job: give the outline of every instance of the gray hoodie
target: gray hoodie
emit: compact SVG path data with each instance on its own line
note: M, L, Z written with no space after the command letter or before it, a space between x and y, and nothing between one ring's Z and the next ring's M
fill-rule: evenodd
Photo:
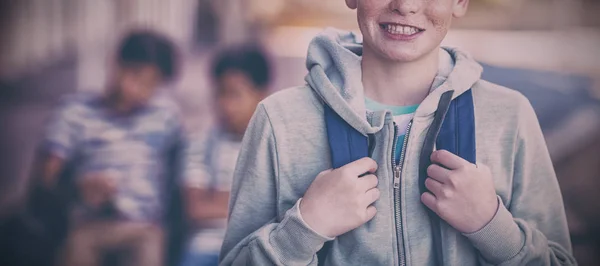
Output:
M408 140L400 188L400 222L395 219L392 161L394 134L393 118L389 111L367 112L365 108L360 65L362 46L357 35L330 29L313 39L309 47L307 62L307 85L283 90L265 99L257 108L244 138L235 173L230 204L228 227L221 254L221 265L318 265L317 253L326 241L333 241L324 265L434 265L435 247L442 247L444 265L574 265L562 198L550 158L536 117L528 100L517 92L480 80L481 66L466 54L454 49L443 48L441 52L448 60L441 60L438 78L442 80L416 110ZM477 159L491 168L497 194L502 203L491 222L482 229L472 234L462 234L445 223L441 224L440 243L434 243L427 209L420 201L418 160L421 148L443 91L454 90L454 98L470 88L472 89L475 112ZM331 163L323 113L323 104L328 104L348 123L365 135L374 133L375 145L372 158L380 165L377 172L382 197L375 203L378 213L371 221L332 240L315 232L302 220L297 203L319 172L331 168Z

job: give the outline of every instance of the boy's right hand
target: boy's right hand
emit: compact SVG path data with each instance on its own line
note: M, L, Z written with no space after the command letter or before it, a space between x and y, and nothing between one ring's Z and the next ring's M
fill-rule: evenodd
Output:
M372 174L362 175L366 173L374 173L378 166L373 159L365 157L337 169L323 171L316 177L304 195L299 207L303 219L313 230L322 235L330 237L336 237L356 228L372 219L376 213L375 207L371 206L380 196L377 177Z
M114 195L116 191L116 183L114 179L109 176L102 174L93 173L95 174L89 174L82 178L78 183L79 190L81 195L84 202L91 207L95 208L100 206L106 203L111 200Z

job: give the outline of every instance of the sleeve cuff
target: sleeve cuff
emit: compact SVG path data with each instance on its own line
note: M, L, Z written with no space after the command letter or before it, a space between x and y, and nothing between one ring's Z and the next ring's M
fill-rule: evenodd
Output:
M306 224L302 218L300 212L299 207L301 199L296 202L296 203L291 209L287 211L285 217L279 225L275 232L272 233L270 239L271 244L275 249L283 263L287 265L286 262L311 261L316 253L321 249L325 242L333 240L334 238L323 236L317 233Z
M299 219L305 227L311 231L314 234L319 236L327 241L335 240L334 239L334 238L326 236L323 235L317 232L313 229L303 220L302 215L299 208L300 204L301 204L302 198L301 198L297 201L296 205L297 207L295 208L297 212Z
M490 222L480 230L473 233L464 234L479 251L486 260L493 264L498 264L508 260L517 255L524 245L524 234L514 220L512 215L506 208L498 196L498 202L499 204L497 212Z

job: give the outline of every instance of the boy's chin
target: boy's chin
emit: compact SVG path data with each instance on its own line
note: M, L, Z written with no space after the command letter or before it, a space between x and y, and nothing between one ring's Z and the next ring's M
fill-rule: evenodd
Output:
M403 63L407 63L416 61L423 57L424 53L418 51L405 49L393 49L388 50L383 50L382 53L383 58L393 62Z

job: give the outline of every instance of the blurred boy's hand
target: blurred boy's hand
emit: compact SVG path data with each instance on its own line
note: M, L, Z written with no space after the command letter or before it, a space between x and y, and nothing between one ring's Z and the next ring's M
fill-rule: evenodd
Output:
M360 226L373 218L376 213L375 207L371 206L380 196L380 192L377 187L378 183L377 177L372 174L361 176L366 173L374 173L377 168L376 162L370 158L362 158L337 169L324 171L319 174L312 183L304 195L299 207L303 219L313 230L322 235L330 237L336 237Z
M472 233L481 229L491 221L496 212L499 205L492 178L491 172L488 167L482 164L475 165L445 150L434 151L431 157L432 165L428 167L427 171L428 177L424 183L429 191L422 194L421 199L424 204L438 215L454 228L463 233Z
M89 174L84 177L78 182L78 186L80 194L84 202L91 207L95 208L100 206L106 203L111 200L115 193L117 188L115 180L109 176L99 173L92 173L94 174Z

